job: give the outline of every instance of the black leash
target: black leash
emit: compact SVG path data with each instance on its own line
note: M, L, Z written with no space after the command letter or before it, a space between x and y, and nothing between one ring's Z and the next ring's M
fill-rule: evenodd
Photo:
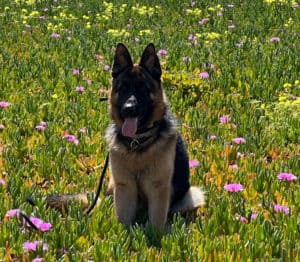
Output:
M109 154L107 154L105 161L105 163L100 177L99 182L97 189L96 194L94 198L92 203L88 209L84 214L86 216L90 214L90 213L93 209L97 203L97 201L99 197L103 182L105 173L107 169L109 160Z

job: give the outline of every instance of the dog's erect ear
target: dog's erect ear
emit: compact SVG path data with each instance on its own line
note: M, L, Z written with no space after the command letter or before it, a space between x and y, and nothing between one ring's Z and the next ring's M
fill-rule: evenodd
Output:
M152 77L156 79L160 79L162 72L160 64L159 59L155 51L155 48L153 44L151 42L145 49L142 55L141 60L139 65L150 73Z
M125 45L121 43L120 42L117 46L115 53L113 65L112 70L112 75L114 78L116 77L122 72L126 69L129 68L133 67L133 63L129 52Z

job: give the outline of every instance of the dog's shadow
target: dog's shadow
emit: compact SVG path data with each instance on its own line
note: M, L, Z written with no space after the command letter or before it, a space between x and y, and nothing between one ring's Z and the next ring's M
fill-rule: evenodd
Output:
M167 223L164 230L160 232L155 229L150 223L149 221L147 211L139 211L137 214L134 225L127 227L127 229L132 239L133 249L137 249L133 246L140 245L146 242L147 248L153 248L162 249L162 239L170 236L176 227L181 229L186 228L186 231L191 223L194 223L197 216L196 211L192 211L182 214L178 213L174 214L169 214Z

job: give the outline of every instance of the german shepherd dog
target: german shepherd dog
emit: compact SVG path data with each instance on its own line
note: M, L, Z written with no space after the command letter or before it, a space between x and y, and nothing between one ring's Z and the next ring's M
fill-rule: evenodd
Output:
M115 209L118 220L125 225L133 224L138 208L147 208L150 222L154 228L160 231L164 229L168 214L192 210L204 204L204 194L199 188L190 186L189 175L189 166L188 155L180 134L176 128L176 122L169 109L166 97L161 82L162 69L154 46L151 42L145 49L137 66L133 64L130 54L125 45L120 43L116 48L112 70L112 87L109 99L109 111L112 123L105 132L109 150L111 178L109 185L109 189L113 194Z

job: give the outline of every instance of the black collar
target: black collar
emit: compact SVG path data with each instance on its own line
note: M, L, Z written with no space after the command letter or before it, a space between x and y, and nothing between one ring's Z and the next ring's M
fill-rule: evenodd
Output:
M138 133L133 137L126 137L119 134L121 136L122 140L128 148L132 151L139 151L144 149L152 143L153 143L158 136L159 134L159 127L158 125L154 125L154 126L148 129L142 133Z

